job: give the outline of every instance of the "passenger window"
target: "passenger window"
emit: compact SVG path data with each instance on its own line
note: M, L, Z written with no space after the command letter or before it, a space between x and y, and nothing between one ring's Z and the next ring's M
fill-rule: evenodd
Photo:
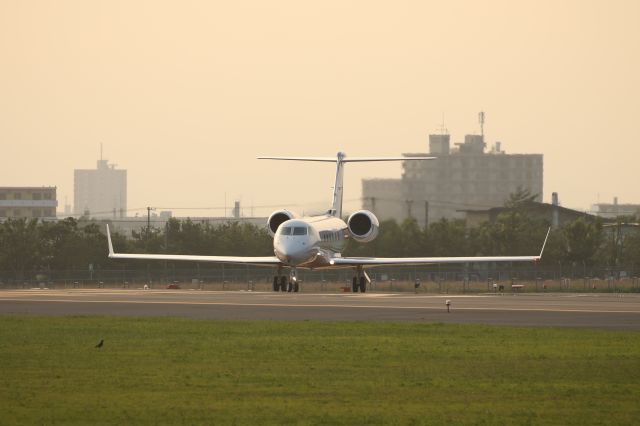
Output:
M305 227L294 227L293 230L293 235L299 235L297 236L303 235L307 235L307 228Z
M290 227L283 227L281 233L281 235L291 235L292 228Z

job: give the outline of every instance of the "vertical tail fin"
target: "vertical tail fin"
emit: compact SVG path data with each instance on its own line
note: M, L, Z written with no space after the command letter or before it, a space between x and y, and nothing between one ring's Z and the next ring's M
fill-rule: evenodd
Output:
M338 152L336 162L336 174L333 191L332 206L329 212L330 215L340 218L342 215L343 193L344 162L345 154L342 152Z

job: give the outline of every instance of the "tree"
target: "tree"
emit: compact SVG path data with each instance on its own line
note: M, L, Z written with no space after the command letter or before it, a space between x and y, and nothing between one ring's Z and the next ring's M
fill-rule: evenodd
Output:
M532 194L530 190L520 187L518 187L515 192L509 195L509 197L505 203L504 206L508 208L518 208L526 205L530 203L535 201L539 194Z
M2 226L0 234L0 247L3 253L1 257L2 263L2 269L12 271L16 279L26 279L25 272L34 270L42 265L43 255L43 246L37 219L8 219Z
M635 272L640 265L640 230L636 230L635 232L625 238L623 246L620 260L622 264L629 268L637 275L637 272Z
M83 247L81 247L81 238L78 229L78 223L76 219L71 218L67 218L60 221L52 223L44 223L40 225L41 229L42 245L46 251L46 256L43 260L49 269L56 270L72 269L77 262L77 258L83 254Z
M566 244L566 260L572 262L589 266L593 265L597 253L603 242L603 238L602 227L600 223L589 222L583 218L579 218L564 226L563 231Z
M488 233L494 250L493 255L528 255L535 254L536 247L543 242L549 224L542 221L535 221L527 214L526 210L512 210L498 215L492 230Z
M428 256L464 256L468 255L471 247L467 238L467 233L464 221L460 220L455 220L451 221L445 218L439 221L431 224L426 230L425 243L427 250Z

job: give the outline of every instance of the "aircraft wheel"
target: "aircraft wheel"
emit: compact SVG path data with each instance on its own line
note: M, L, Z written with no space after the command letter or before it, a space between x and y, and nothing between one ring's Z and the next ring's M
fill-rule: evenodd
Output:
M294 284L293 291L297 293L298 291L299 293L299 283L297 282L295 283Z
M276 292L279 290L278 277L276 276L274 276L273 281L273 291Z
M281 292L285 292L286 291L287 283L287 278L286 276L282 276L280 282L280 290Z
M360 291L361 293L365 293L366 291L366 278L364 277L360 277Z
M352 280L352 291L353 293L357 293L358 292L358 288L357 277L354 276Z

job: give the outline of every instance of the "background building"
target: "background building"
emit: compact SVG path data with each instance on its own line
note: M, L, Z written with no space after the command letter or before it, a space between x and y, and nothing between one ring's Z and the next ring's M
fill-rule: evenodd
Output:
M592 205L592 213L598 216L609 219L614 219L621 216L640 216L640 204L618 204L618 197L614 197L613 203L600 203Z
M530 217L536 220L542 220L546 221L555 229L574 221L579 218L583 218L589 221L594 221L597 217L588 213L567 208L560 206L558 198L558 194L554 192L552 195L552 203L544 203L533 201L528 201L517 207L494 207L489 209L479 210L468 210L464 211L467 227L476 227L485 222L491 223L495 223L501 213L509 213L520 209L524 209Z
M542 201L543 193L543 154L506 154L498 141L489 152L485 152L484 135L466 135L464 142L456 144L455 148L450 148L450 134L429 135L429 153L408 153L404 156L435 156L437 160L427 161L404 161L402 179L363 179L363 208L373 211L380 220L393 219L400 221L412 216L421 225L444 218L451 219L462 219L466 216L462 210L479 210L502 206L511 194L521 189L528 190L532 195L536 195L535 200Z
M57 200L56 187L0 187L0 220L11 218L29 218L52 219L56 219Z
M97 170L83 170L75 169L74 174L74 214L78 216L86 215L98 218L108 218L125 217L127 209L127 170L116 170L114 164L108 164L107 160L99 159L97 163Z

